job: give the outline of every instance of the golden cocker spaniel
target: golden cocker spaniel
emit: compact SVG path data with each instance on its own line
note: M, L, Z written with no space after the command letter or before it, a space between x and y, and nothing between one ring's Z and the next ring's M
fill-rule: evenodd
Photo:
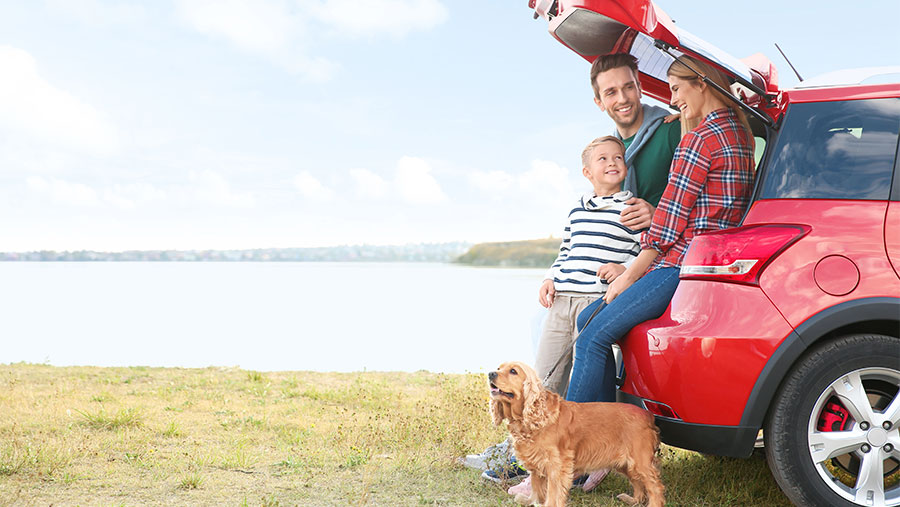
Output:
M650 413L633 405L618 403L576 403L567 401L544 388L535 371L529 365L519 362L508 362L488 374L491 394L491 412L495 426L507 419L517 458L531 474L532 496L527 500L528 504L537 503L546 507L560 507L565 505L574 476L602 469L614 469L624 474L630 481L634 489L633 497L623 493L617 497L629 504L641 504L648 499L650 507L662 507L664 503L664 487L660 478L656 455L659 445L659 432Z

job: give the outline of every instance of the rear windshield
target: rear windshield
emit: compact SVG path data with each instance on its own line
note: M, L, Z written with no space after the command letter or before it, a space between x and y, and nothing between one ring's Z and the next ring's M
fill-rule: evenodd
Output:
M761 183L760 199L796 198L888 200L890 192L891 181L900 132L900 98L878 99L796 104L789 107Z

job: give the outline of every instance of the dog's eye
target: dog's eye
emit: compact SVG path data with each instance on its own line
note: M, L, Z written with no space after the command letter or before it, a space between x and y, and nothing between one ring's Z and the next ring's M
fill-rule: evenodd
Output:
M517 373L516 369L511 369L510 372L510 374L515 375L517 375Z

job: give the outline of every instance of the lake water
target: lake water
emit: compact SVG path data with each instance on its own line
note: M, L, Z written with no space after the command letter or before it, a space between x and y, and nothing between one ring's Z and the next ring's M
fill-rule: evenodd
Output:
M477 268L445 264L392 263L335 263L17 262L0 262L0 364L22 361L60 365L208 367L231 366L264 371L297 370L330 371L426 371L454 373L487 371L510 359L531 361L543 311L536 299L544 270Z

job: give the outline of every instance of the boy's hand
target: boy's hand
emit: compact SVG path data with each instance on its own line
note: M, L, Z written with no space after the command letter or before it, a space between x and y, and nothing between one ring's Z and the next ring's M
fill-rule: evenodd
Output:
M666 123L670 123L680 119L681 114L679 113L675 113L665 116L663 120L665 124Z
M548 279L544 281L539 290L539 300L540 304L546 308L550 308L552 306L555 295L555 288L552 279Z
M597 276L609 283L611 283L623 273L626 269L624 265L615 263L609 263L600 267L597 272Z
M649 228L652 221L652 216L656 209L646 201L639 198L634 197L624 202L628 205L621 213L621 221L623 225L635 231Z

